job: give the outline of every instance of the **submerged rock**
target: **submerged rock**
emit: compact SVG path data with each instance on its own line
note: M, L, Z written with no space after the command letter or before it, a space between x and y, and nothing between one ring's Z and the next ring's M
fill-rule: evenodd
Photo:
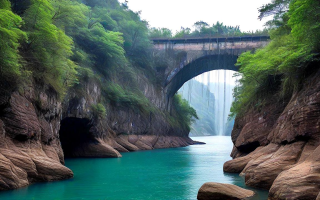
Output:
M195 141L194 140L193 145L203 145L207 143L199 141Z
M246 199L250 197L254 196L255 193L253 191L244 189L239 187L235 185L218 183L210 182L209 182L202 185L198 192L197 199L200 200L239 200Z

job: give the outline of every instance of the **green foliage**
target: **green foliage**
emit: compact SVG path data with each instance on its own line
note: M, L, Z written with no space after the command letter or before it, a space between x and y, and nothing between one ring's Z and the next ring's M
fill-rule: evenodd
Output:
M89 29L97 23L99 23L107 30L113 30L117 29L117 22L111 18L111 17L108 10L106 8L100 7L94 7L91 12L89 16L90 16L90 19L88 27Z
M304 80L307 68L310 62L316 61L319 54L320 28L319 18L320 8L320 2L316 0L291 0L288 13L282 13L283 7L287 5L288 1L276 1L284 4L279 7L265 6L265 13L267 8L276 10L276 12L274 20L278 20L281 13L282 23L271 31L271 36L272 40L266 47L255 52L248 52L244 53L239 57L237 65L239 66L242 77L240 81L240 85L234 90L235 101L232 107L232 115L239 114L243 114L248 109L263 106L266 99L277 92L280 98L288 98L293 92L298 90L301 83ZM263 12L261 15L264 16Z
M272 15L274 18L278 18L282 15L288 11L288 6L291 0L272 0L272 2L264 5L259 8L259 17L260 21L261 19Z
M315 0L294 0L290 5L290 9L289 13L290 17L288 24L292 29L291 33L293 38L300 46L300 48L306 51L310 51L314 53L318 53L320 49L320 42L319 44L320 38L320 2Z
M192 29L188 28L181 27L180 31L177 31L175 35L174 34L174 38L181 38L191 35L191 30Z
M11 10L11 4L9 0L0 0L0 9L9 10Z
M175 125L187 129L189 132L191 129L191 123L195 120L193 119L198 119L197 113L196 113L195 109L190 106L187 100L183 99L181 95L177 94L173 97L172 106L172 117L169 118L169 122L170 122Z
M181 30L176 32L176 34L172 37L176 38L201 37L219 37L223 36L228 37L236 36L257 35L255 36L264 35L268 35L268 30L266 29L262 30L258 30L254 32L241 32L239 26L234 27L232 26L227 26L222 23L218 22L217 22L211 26L210 27L208 23L201 21L197 22L193 25L195 29L193 32L190 28L187 28L181 27Z
M194 23L194 28L195 26L196 31L201 31L201 29L203 29L209 26L209 24L203 21L198 21Z
M111 105L116 106L120 106L124 108L128 108L132 109L137 112L140 112L145 114L149 114L150 112L154 112L154 108L149 101L142 93L138 91L132 92L128 90L126 90L118 84L109 82L110 83L105 83L102 89L104 95L106 99Z
M72 54L72 48L73 42L71 38L67 36L64 32L53 24L54 9L49 1L45 0L33 0L31 6L26 11L24 16L25 24L24 29L28 34L29 41L25 46L25 50L28 55L29 66L33 72L33 76L39 79L42 79L56 90L61 97L69 86L73 85L76 80L76 65L69 59Z
M150 28L149 31L149 37L152 38L171 38L172 36L172 31L170 29L164 28Z
M100 72L100 73L107 74L111 66L115 65L120 66L126 63L125 53L123 46L124 41L121 33L111 30L116 29L117 23L111 17L107 8L101 7L89 7L76 1L57 0L53 2L54 11L52 19L54 24L60 28L65 30L67 34L71 36L75 40L76 46L73 50L76 55L71 58L81 66L94 68ZM100 3L97 1L91 5Z
M15 79L21 75L21 57L18 50L20 43L27 39L26 33L21 30L20 27L23 23L21 18L17 15L13 13L10 8L10 2L6 0L1 0L0 3L0 62L0 73L3 78L9 81L11 81Z
M146 21L140 19L140 12L134 12L125 8L126 7L122 7L119 9L110 10L110 15L112 19L116 21L118 26L117 26L116 30L124 34L123 35L125 41L124 43L124 47L127 54L131 59L134 59L134 55L138 55L136 53L137 51L140 55L142 51L142 53L146 53L147 49L148 48L149 48L151 44L148 37L148 29L147 25L148 25Z
M90 14L90 9L85 5L76 1L56 0L52 1L51 2L52 6L54 10L52 14L52 21L55 25L61 29L65 30L65 31L68 35L72 35L72 33L76 31L79 27L84 27L88 26L88 17Z
M152 61L151 46L149 35L148 23L140 18L140 12L134 12L129 9L126 3L120 5L117 0L31 0L22 1L11 0L14 14L11 10L11 6L9 0L0 0L0 67L1 79L15 80L27 75L29 80L44 84L55 90L62 99L71 86L74 92L83 94L84 86L87 82L94 81L103 85L102 102L131 109L142 114L148 114L158 112L140 90L137 83L137 77L147 77L145 82L156 82L156 64ZM97 117L105 116L105 107L101 104L96 104L92 108ZM171 36L171 32L167 29L162 29L160 34ZM183 103L181 108L177 106L177 113L185 112ZM179 119L182 123L183 119Z
M106 116L106 108L100 103L99 103L95 105L91 105L92 113L94 117L99 118L105 118Z
M124 64L126 60L124 55L124 51L122 47L123 40L119 32L106 31L101 24L98 24L91 29L81 29L75 37L77 44L83 48L86 52L90 52L95 62L95 66L99 71L103 73L107 73L108 68L113 64L117 64L119 65Z

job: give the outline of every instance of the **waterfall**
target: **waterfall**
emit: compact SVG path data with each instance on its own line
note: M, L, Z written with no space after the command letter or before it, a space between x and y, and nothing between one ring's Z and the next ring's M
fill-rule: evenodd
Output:
M206 94L209 106L209 102L214 102L214 109L212 112L215 117L214 125L215 127L215 131L217 135L229 135L231 130L227 130L228 122L229 124L228 118L233 99L233 90L236 81L233 77L234 72L229 70L215 70L202 74L194 79L203 83L208 86L208 90ZM214 101L208 99L208 93L213 93L215 97Z
M228 121L228 117L230 113L230 110L233 99L233 89L235 85L236 79L232 77L235 72L228 70L215 70L210 72L204 73L200 75L185 83L183 87L179 91L189 103L199 109L204 109L210 112L212 117L212 121L210 122L213 126L211 134L220 135L231 135L230 122ZM196 84L193 88L193 84L195 81L203 83L202 85L196 87ZM199 100L196 98L202 98L202 104L199 104ZM202 121L201 116L200 119L197 123L197 127ZM194 96L196 92L199 96ZM207 121L202 123L208 123ZM199 91L192 91L197 90Z
M233 72L232 71L224 70L215 70L217 71L208 72L210 73L212 77L217 77L212 81L215 81L216 86L214 87L210 87L211 92L215 95L216 99L215 103L216 102L214 114L216 117L216 123L217 131L218 135L224 135L229 134L231 133L226 133L226 127L228 124L228 117L230 113L230 110L233 99L233 94L232 96L234 86L235 84L232 77L233 76Z

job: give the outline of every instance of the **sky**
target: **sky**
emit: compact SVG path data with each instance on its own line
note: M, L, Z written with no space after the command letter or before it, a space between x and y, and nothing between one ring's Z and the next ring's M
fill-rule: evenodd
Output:
M149 22L150 27L162 28L163 27L171 29L174 33L182 27L187 28L185 27L193 28L194 23L201 20L211 25L217 21L222 22L226 25L230 26L240 26L241 31L254 31L258 29L263 29L263 26L266 20L262 21L258 20L258 8L265 4L270 3L272 0L127 0L129 8L134 11L141 11L141 18ZM126 0L119 0L119 2L123 2Z

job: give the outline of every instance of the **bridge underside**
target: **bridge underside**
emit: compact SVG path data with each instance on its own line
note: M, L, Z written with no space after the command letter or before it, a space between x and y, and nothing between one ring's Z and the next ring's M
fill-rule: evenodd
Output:
M238 56L237 55L227 54L221 54L217 55L210 55L202 57L188 64L181 69L171 80L166 86L167 93L167 97L169 98L173 96L183 85L184 83L193 78L203 73L214 70L229 70L238 71L238 68L234 65L237 61Z

